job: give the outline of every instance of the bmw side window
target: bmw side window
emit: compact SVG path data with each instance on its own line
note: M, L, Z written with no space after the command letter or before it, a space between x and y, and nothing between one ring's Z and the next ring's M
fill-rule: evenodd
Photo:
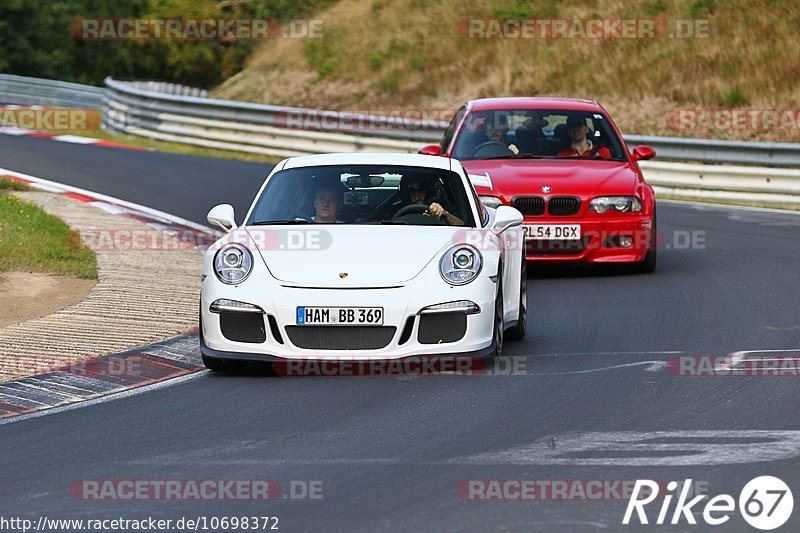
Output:
M623 151L620 146L616 137L611 130L608 124L601 115L595 114L591 120L592 125L594 132L594 136L591 140L593 142L607 147L611 153L612 158L624 158Z
M447 128L440 144L442 152L446 152L453 138L455 131L457 127L464 115L466 110L466 106L462 106L456 113Z

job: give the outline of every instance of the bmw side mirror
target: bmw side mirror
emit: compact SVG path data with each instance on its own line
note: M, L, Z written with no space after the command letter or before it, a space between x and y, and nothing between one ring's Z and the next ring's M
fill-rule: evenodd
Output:
M442 151L441 147L437 144L430 144L421 148L418 153L423 155L440 156L442 155Z
M512 207L504 205L497 207L494 222L492 226L492 231L498 235L510 228L520 226L523 221L523 215L516 209Z
M220 204L211 209L207 215L207 219L210 224L220 227L227 232L236 227L234 208L229 204Z
M656 151L652 147L644 145L639 145L634 148L633 153L633 157L634 161L649 160L656 156Z

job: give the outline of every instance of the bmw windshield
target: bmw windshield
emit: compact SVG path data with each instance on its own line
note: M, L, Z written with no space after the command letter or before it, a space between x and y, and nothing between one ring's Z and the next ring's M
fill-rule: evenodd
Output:
M604 115L598 113L558 110L511 109L507 110L475 111L467 115L456 139L452 156L459 160L496 159L542 159L565 158L627 160L622 143Z

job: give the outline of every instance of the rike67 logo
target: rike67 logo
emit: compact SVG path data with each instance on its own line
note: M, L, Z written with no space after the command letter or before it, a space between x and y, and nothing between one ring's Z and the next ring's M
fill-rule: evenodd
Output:
M721 494L709 499L704 506L699 505L708 495L699 495L689 500L689 489L692 484L690 478L684 482L676 503L669 520L671 503L679 485L676 481L669 482L666 487L666 494L659 494L659 490L663 485L651 480L637 480L627 506L622 523L626 525L630 524L635 510L639 524L649 524L644 507L661 498L661 506L654 524L661 525L668 524L677 525L685 518L687 524L698 524L692 510L697 506L696 512L702 511L702 520L709 525L720 525L726 523L735 509L737 503L731 495ZM749 481L740 492L738 500L739 511L746 522L753 527L760 530L773 530L785 524L790 517L793 509L793 498L791 490L781 479L771 476L759 476Z

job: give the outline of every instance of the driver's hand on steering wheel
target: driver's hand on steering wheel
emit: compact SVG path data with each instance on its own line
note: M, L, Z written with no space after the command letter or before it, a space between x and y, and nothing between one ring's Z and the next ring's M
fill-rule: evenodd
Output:
M429 205L427 212L436 219L440 219L445 216L448 212L438 203L434 202Z

